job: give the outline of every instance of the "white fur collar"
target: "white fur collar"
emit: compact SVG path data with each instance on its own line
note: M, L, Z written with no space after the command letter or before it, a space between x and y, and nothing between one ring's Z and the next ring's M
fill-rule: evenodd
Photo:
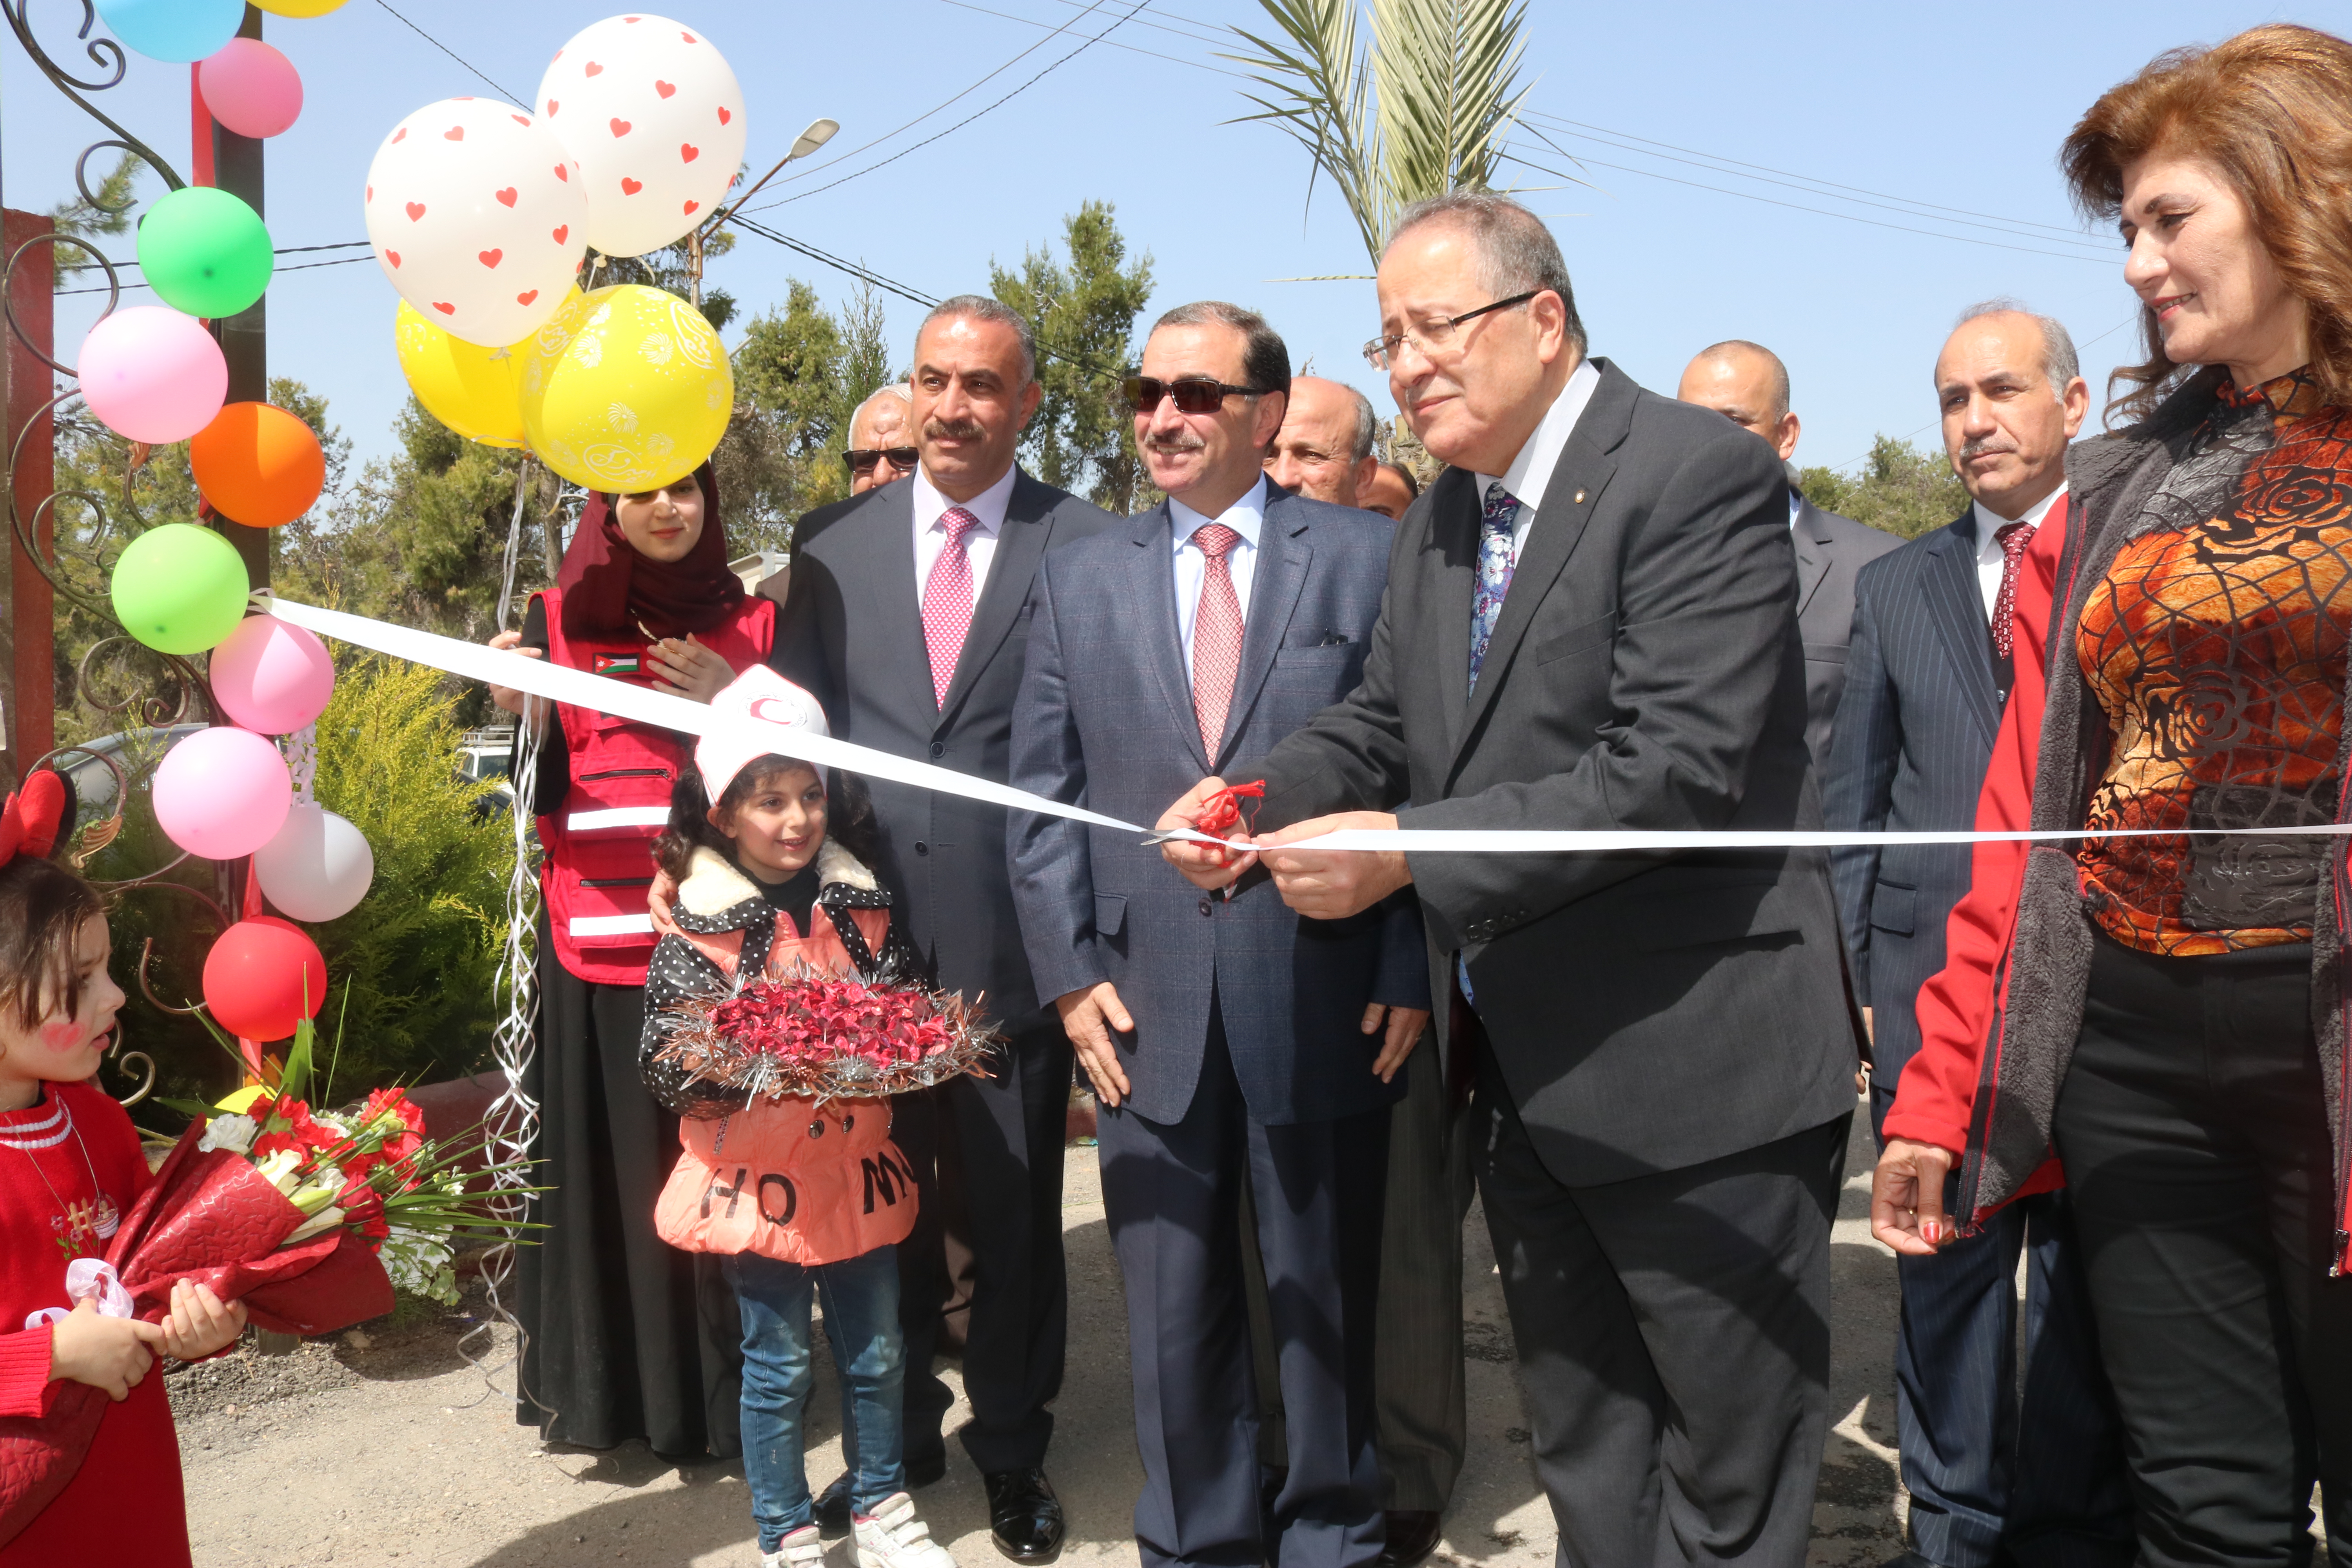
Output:
M761 898L761 889L726 857L706 847L698 847L691 855L687 875L679 889L678 904L689 913L712 917L747 900ZM879 884L870 869L829 837L820 847L815 863L820 888L837 883L866 892L876 891Z

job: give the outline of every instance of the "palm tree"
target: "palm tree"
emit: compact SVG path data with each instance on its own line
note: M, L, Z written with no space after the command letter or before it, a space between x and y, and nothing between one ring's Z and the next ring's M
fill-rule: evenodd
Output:
M1254 69L1257 90L1244 93L1260 110L1240 119L1270 121L1310 152L1317 174L1328 178L1350 209L1375 265L1398 214L1413 202L1456 190L1484 190L1492 184L1505 134L1515 123L1529 88L1517 82L1525 44L1526 0L1370 0L1370 41L1360 44L1358 0L1259 0L1279 30L1274 37L1233 29L1255 53L1225 56Z

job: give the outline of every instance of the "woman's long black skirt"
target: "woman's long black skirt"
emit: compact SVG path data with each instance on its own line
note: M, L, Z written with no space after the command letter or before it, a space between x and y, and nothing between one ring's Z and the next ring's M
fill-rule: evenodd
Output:
M740 1332L734 1297L711 1259L672 1249L655 1234L655 1205L678 1154L677 1120L652 1101L635 1066L644 1003L642 987L589 984L562 968L542 917L539 932L539 1045L524 1084L541 1108L535 1182L551 1189L534 1203L538 1245L519 1248L515 1310L525 1331L517 1415L550 1441L604 1449L640 1437L659 1456L681 1461L740 1455Z

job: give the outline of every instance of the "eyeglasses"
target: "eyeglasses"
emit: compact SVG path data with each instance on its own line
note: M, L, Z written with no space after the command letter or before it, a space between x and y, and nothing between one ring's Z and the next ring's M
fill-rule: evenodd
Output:
M1262 396L1266 389L1228 384L1207 376L1190 376L1166 381L1152 377L1137 375L1126 377L1118 385L1118 397L1136 414L1149 414L1157 408L1163 397L1172 397L1180 413L1198 415L1217 412L1226 395Z
M1362 353L1369 364L1376 370L1386 371L1396 351L1409 340L1427 357L1449 346L1455 339L1461 325L1475 318L1528 302L1544 290L1537 289L1502 300L1454 317L1436 317L1403 333L1391 334L1370 340L1363 345Z
M912 446L874 449L849 448L843 452L844 461L854 473L863 475L873 471L878 463L887 459L892 467L903 470L912 470L919 459L919 448Z

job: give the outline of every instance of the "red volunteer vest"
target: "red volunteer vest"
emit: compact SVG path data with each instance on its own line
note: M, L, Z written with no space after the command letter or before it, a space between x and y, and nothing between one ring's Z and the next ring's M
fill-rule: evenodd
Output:
M538 817L538 831L545 851L541 883L558 957L569 973L592 984L642 985L657 941L646 900L653 876L650 846L667 823L674 783L682 768L692 766L692 741L667 731L560 702L556 710L569 753L571 787L555 812ZM640 662L647 646L641 636L575 638L562 631L560 591L544 591L550 658L570 668L650 687ZM738 673L763 661L772 647L775 605L764 598L748 597L730 619L695 637L722 655Z

